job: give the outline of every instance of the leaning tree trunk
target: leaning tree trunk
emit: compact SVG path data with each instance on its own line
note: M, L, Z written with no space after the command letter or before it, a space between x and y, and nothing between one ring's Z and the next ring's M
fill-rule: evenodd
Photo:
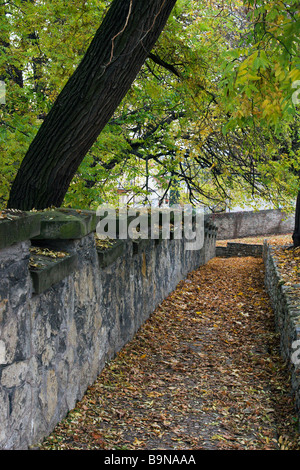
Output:
M295 223L294 230L292 238L293 238L293 244L294 248L300 246L300 192L299 190L297 197L296 203L295 218Z
M177 0L113 0L109 10L91 43L82 61L61 92L30 146L23 160L11 189L8 207L24 210L41 209L53 206L60 207L70 183L81 162L126 94L159 36Z

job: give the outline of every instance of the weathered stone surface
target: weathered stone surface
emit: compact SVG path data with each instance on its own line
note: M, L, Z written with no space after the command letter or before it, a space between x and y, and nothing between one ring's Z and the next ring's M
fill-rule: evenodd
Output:
M114 262L123 254L124 250L124 246L125 244L123 240L118 240L110 247L105 249L101 249L97 248L97 251L99 260L99 264L102 268L106 267Z
M280 210L262 210L260 211L246 211L226 213L217 213L210 215L211 220L218 228L218 239L222 240L270 234L280 234L291 233L294 228L294 216L289 216Z
M80 211L58 209L47 211L41 213L40 224L40 232L38 236L32 238L39 240L44 239L48 240L53 239L78 239L83 237L95 230L96 224L96 214L91 211Z
M2 340L0 340L0 365L5 364L6 364L7 361L6 356L6 345L4 341Z
M238 243L234 242L228 242L226 246L216 246L216 256L223 257L241 257L245 256L262 257L263 249L263 245L255 244Z
M27 372L28 372L28 364L25 360L24 362L17 362L10 365L4 368L2 372L1 383L1 385L7 388L10 388L21 385L25 380Z
M26 240L38 235L40 232L40 213L23 212L22 215L16 216L10 219L8 218L0 220L0 249L1 249Z
M20 278L20 272L22 269L22 277L28 271L29 253L30 242L26 241L5 248L0 251L0 280L8 278L14 282Z
M1 422L0 429L0 442L4 442L4 448L6 448L5 446L8 439L8 427L9 401L8 396L4 391L0 389L0 424Z
M43 257L42 264L41 261L41 256L32 256L33 259L36 258L36 262L41 264L41 268L30 269L31 276L33 284L33 293L39 294L63 279L75 270L77 265L77 255L73 254L61 259L54 259Z
M133 254L136 254L141 253L149 246L151 241L150 239L145 239L139 238L137 239L132 241L133 245Z
M7 247L0 251L0 339L2 346L2 364L7 364L22 361L28 358L30 351L30 344L28 337L30 331L27 301L31 295L30 277L28 268L29 262L29 252L30 242L26 241Z

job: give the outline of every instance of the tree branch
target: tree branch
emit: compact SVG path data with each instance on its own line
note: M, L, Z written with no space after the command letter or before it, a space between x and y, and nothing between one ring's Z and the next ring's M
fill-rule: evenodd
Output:
M166 62L156 55L152 53L149 53L148 58L150 58L152 61L168 70L180 78L181 76L178 70L173 65Z

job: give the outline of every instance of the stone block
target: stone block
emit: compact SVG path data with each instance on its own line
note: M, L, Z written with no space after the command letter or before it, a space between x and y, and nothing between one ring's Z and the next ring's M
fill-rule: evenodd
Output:
M40 231L40 220L41 214L36 212L13 212L11 213L8 211L5 218L0 218L0 249L13 245L13 244L27 240L35 236L39 235Z
M116 261L116 259L120 257L123 253L125 244L123 240L117 240L113 242L113 245L107 248L103 249L97 248L97 250L99 262L100 267L104 268Z
M35 294L39 294L60 281L66 277L70 274L76 269L78 256L75 254L71 255L67 255L63 258L55 259L45 256L37 255L33 255L31 260L35 262L35 267L31 267L30 270L33 286L33 291ZM30 265L33 266L34 262Z
M41 213L40 226L40 233L37 237L31 237L38 240L65 239L78 239L83 237L95 230L96 226L96 213L92 211L86 211L62 209L56 209L54 210L48 210Z

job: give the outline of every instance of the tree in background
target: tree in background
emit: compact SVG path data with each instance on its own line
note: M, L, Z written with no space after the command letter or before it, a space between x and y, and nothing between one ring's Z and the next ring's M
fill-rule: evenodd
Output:
M97 0L92 0L80 2L66 2L62 0L44 1L25 1L17 0L13 2L2 2L0 6L1 29L0 27L0 79L6 82L6 105L0 105L0 163L1 167L0 182L0 203L3 208L6 204L11 186L20 164L44 119L49 112L58 95L78 65L102 20L108 3Z
M223 73L223 102L227 103L226 110L230 117L225 127L225 132L230 129L250 127L254 135L258 133L264 134L266 141L273 141L275 145L268 155L269 160L263 163L262 168L259 156L255 158L255 163L263 169L263 178L271 188L278 187L279 192L285 192L295 199L298 193L295 217L295 227L293 238L295 247L300 245L300 200L299 187L300 165L299 104L298 96L300 87L299 33L300 27L300 18L299 1L293 0L287 3L277 0L250 0L244 3L249 10L249 16L251 22L240 48L228 52L228 62L225 66Z
M146 2L139 0L114 0L111 5L82 60L64 87L39 129L22 162L12 186L7 207L26 210L47 208L52 205L60 206L76 170L119 104L123 99L159 36L177 0L153 0Z
M115 185L112 175L118 177L126 171L134 181L137 174L146 173L146 167L167 191L170 187L172 177L181 180L187 189L189 202L201 202L210 206L220 205L236 196L240 202L242 195L246 202L253 193L278 206L290 208L298 183L293 170L297 164L297 116L292 114L280 129L276 129L267 117L261 119L256 116L237 120L235 115L243 105L244 96L240 97L234 87L239 64L243 66L244 56L240 55L241 44L246 38L250 55L254 42L250 42L253 25L242 2L223 2L222 9L213 2L204 3L180 1L176 5L160 38L128 94L116 112L114 118L101 134L92 152L83 163L76 178L77 185L81 183L81 194L92 194L91 188L97 189L93 196L100 193L110 182ZM79 203L76 184L72 184L66 201ZM253 87L252 75L249 71L249 78L242 90ZM236 50L240 58L238 62L233 55ZM142 192L140 187L132 186L132 190ZM89 184L84 186L84 179L89 180Z

